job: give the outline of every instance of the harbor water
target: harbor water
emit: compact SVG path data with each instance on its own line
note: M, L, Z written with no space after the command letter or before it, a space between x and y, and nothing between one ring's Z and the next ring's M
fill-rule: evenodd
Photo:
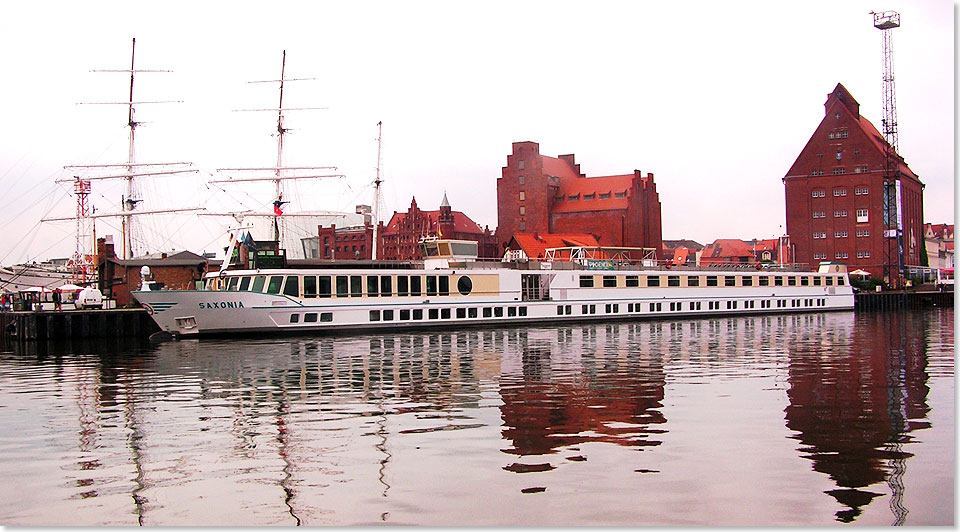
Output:
M955 422L954 317L952 308L905 312L831 313L342 336L182 340L156 344L120 339L105 342L23 343L2 348L0 367L0 525L594 525L955 525Z

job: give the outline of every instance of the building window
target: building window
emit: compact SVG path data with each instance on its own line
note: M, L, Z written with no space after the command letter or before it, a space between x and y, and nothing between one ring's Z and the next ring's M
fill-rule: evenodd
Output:
M817 197L825 197L825 190L823 189L814 189L816 190L812 190L812 197L816 198Z
M855 195L868 195L869 191L867 186L862 186L860 187L856 187L855 190Z
M857 223L867 223L869 220L868 209L858 209L856 212L857 219Z
M578 201L580 198L580 193L574 195L570 195L567 197L568 201Z
M524 220L521 220L519 223L520 229L521 231L525 231L526 229L526 225Z
M519 160L518 163L518 169L522 170L523 168L524 170L524 160Z
M519 175L521 176L518 176L518 184L521 185L525 185L525 178L523 175Z
M822 170L814 169L816 170L812 170L811 175L814 176L822 176L823 174L823 170L821 169Z
M846 196L847 194L846 188L838 188L833 190L833 194L835 198L836 197Z
M599 194L599 199L608 199L611 197L611 193L609 192L605 193L603 193Z
M526 206L523 205L519 206L519 214L522 215L520 216L525 215L525 207Z
M614 197L619 199L621 198L625 198L627 194L625 190L624 192L620 192L614 193Z
M595 198L595 193L590 193L592 194L584 194L583 196L583 200L586 201L594 200Z
M524 191L520 191L519 194L519 200L521 201L525 201L525 193Z
M836 160L840 161L841 159L842 161L842 153L841 151L837 151L836 154Z
M834 176L835 175L844 175L845 173L845 168L841 167L837 168L834 168L832 172Z

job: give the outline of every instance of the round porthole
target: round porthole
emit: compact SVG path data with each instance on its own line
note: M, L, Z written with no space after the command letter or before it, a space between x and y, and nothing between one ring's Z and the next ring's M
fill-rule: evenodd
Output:
M465 296L470 294L472 290L472 280L468 277L464 276L459 278L457 285L458 290L460 294Z

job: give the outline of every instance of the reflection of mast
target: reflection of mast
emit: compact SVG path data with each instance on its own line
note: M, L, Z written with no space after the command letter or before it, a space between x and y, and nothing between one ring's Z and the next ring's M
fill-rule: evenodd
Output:
M891 471L887 477L887 483L891 491L890 508L895 518L893 525L898 526L903 525L908 511L903 505L905 461L901 443L906 427L906 368L907 364L906 355L906 339L905 322L901 321L899 348L893 348L895 344L892 337L890 342L891 348L887 376L888 399L887 404L891 428L890 437L885 447L890 457L888 466ZM895 330L890 328L891 333Z
M129 432L128 443L132 454L136 475L134 479L135 486L131 493L134 504L139 526L143 526L144 508L144 504L146 500L140 493L145 489L144 476L144 470L142 462L143 457L141 451L141 442L144 436L140 429L140 425L136 418L134 409L135 399L130 396L131 386L124 386L126 393L124 413L126 420L126 427Z

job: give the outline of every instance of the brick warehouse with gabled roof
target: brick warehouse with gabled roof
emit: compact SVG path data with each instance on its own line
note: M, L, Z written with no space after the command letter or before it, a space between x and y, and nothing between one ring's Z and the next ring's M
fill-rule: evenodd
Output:
M880 278L888 252L888 243L884 236L883 193L887 143L874 125L860 114L859 105L843 85L838 83L825 102L825 116L784 178L787 232L795 249L795 260L813 269L823 260L845 262L851 269L863 269ZM898 154L902 193L904 265L920 265L923 240L923 185ZM890 262L896 268L897 260L895 244Z
M512 154L507 156L507 163L497 181L498 209L497 241L501 252L515 234L526 233L552 234L567 233L590 234L598 240L601 246L654 248L659 256L662 245L660 205L653 174L642 176L639 169L630 174L595 177L587 177L581 172L573 154L555 157L540 155L538 143L526 141L512 143Z

